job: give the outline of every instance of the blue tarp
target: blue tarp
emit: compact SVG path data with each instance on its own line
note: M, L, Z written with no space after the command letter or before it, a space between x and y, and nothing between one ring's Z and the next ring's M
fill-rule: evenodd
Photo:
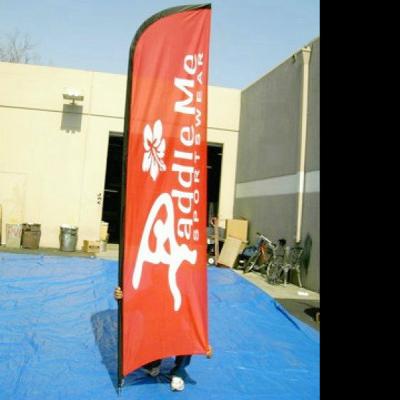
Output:
M320 348L319 333L289 314L268 295L229 269L208 268L210 339L214 352L212 360L201 356L194 356L188 370L190 378L183 393L171 392L165 375L155 378L148 377L140 370L129 375L119 398L116 389L117 351L117 305L113 298L113 289L117 285L118 265L116 261L86 258L0 253L0 400L61 400L166 399L180 398L202 400L226 399L233 400L280 400L319 399L319 372ZM174 359L168 359L163 361L162 372L166 374Z

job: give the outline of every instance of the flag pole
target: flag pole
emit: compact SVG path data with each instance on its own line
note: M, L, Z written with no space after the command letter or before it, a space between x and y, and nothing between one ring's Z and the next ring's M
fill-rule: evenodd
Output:
M123 275L124 245L125 217L126 191L126 181L127 159L129 139L130 104L131 102L132 80L132 70L133 50L135 43L135 38L130 47L127 80L124 128L122 164L121 195L120 233L119 256L119 265L118 284L123 293ZM123 360L123 299L118 301L118 348L117 391L120 396L124 382L124 378L122 370Z

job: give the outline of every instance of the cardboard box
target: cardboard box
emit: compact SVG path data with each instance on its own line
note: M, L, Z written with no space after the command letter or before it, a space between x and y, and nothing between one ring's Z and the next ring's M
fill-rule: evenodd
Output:
M38 249L39 247L40 240L41 236L41 225L39 224L32 224L24 223L23 225L22 236L21 245L23 248L30 249Z
M99 240L95 241L85 240L83 242L82 251L90 253L95 253L100 252L100 250L101 244Z
M231 268L233 267L242 247L242 242L240 239L229 237L227 237L224 242L221 252L217 261L217 264L223 265Z
M246 243L248 240L248 221L244 219L228 219L226 222L226 237L230 237L238 239L242 240L241 241Z

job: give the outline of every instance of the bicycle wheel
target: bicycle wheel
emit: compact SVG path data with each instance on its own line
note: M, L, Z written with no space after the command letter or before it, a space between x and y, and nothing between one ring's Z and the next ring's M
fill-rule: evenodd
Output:
M243 273L247 273L251 271L254 267L258 259L260 253L257 251L256 253L249 258L245 264L245 266L243 270Z
M266 282L271 283L271 278L272 274L271 271L273 266L272 263L269 263L267 266L266 270L265 277Z
M258 271L261 275L265 275L269 264L268 263L265 263L261 264L261 265Z
M262 275L266 275L268 267L271 263L272 262L272 258L270 254L269 253L265 253L267 254L264 254L263 260L258 271Z
M273 262L269 264L266 271L266 281L271 284L273 285L278 283L278 279L280 274L279 272L280 272L279 264Z

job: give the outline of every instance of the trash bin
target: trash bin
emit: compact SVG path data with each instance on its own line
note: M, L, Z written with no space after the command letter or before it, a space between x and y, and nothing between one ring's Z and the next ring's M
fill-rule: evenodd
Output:
M107 232L105 239L106 240L100 240L100 252L104 252L107 251L107 246L109 238L109 234Z
M101 221L100 230L100 240L103 241L107 241L108 231L109 223L104 221Z
M15 248L19 248L21 247L21 243L22 229L23 225L21 224L6 224L6 247Z
M60 233L59 237L60 243L60 250L68 252L71 252L76 250L77 241L78 235L77 236L78 228L78 227L71 225L67 225L65 224L60 226Z
M40 240L41 234L41 225L39 224L32 224L24 223L22 229L22 247L28 249L38 249L39 247Z

